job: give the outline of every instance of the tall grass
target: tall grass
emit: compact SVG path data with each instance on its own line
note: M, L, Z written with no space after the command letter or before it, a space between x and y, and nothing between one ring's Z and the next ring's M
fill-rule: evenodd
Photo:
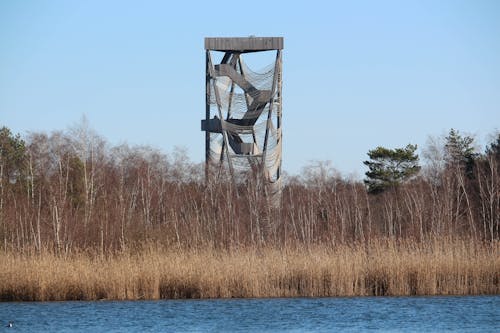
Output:
M207 248L188 249L178 248L165 249L154 245L144 245L141 250L127 251L106 255L83 252L60 255L47 251L20 254L12 252L0 252L0 299L6 301L29 300L87 300L110 299L119 300L187 298L274 297L309 296L405 295L499 294L500 246L498 242L481 243L476 241L458 240L430 240L423 242L399 241L380 239L364 243L349 245L322 245L296 248L250 247L227 250Z

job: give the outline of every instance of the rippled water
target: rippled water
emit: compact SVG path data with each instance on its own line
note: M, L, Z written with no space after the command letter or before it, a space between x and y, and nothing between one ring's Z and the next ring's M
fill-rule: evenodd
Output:
M481 296L479 297L376 297L354 298L313 298L202 300L130 301L19 303L0 303L0 332L215 332L378 332L500 332L500 296ZM15 325L11 328L4 327L11 319Z

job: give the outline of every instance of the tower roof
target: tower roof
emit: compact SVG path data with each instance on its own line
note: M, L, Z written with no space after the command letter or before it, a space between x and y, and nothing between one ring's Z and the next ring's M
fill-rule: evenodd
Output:
M250 52L255 51L278 50L283 49L283 37L214 37L205 37L205 50L226 51L231 51Z

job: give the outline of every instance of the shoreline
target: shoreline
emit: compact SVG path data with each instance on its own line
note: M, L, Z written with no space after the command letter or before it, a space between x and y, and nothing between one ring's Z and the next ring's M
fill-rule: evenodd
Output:
M42 303L89 302L101 303L124 302L147 302L180 301L218 301L263 300L295 300L334 299L374 299L387 298L391 299L404 298L410 299L427 298L441 298L445 299L452 298L482 298L480 297L491 298L500 297L500 294L450 294L442 295L436 294L438 295L381 295L375 296L371 295L359 296L307 296L284 297L278 296L274 297L270 296L256 297L239 297L199 298L179 298L141 299L88 299L82 300L52 300L12 301L0 300L0 304L19 303Z

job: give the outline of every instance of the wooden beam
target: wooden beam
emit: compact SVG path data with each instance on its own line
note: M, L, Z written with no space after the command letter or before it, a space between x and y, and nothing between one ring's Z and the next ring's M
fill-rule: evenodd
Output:
M284 45L283 37L232 37L228 38L214 37L207 37L205 40L205 49L207 50L224 51L222 52L231 51L250 52L272 50L279 50L283 49Z

